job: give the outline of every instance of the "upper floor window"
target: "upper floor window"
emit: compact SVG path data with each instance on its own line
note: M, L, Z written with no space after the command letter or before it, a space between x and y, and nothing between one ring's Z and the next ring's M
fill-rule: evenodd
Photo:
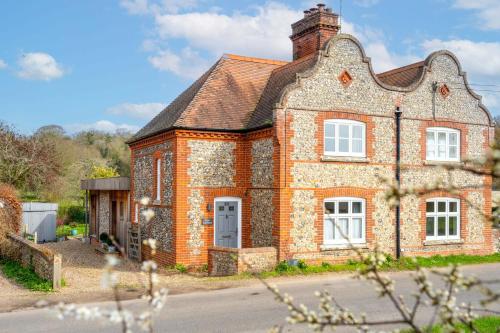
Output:
M329 245L353 243L365 243L365 200L360 198L354 198L346 197L344 198L336 198L326 199L324 203L324 244Z
M460 221L460 211L459 213L460 202L458 199L450 198L433 198L426 201L426 239L430 240L449 239L459 239Z
M434 127L432 128L428 128L426 132L426 160L443 161L460 161L460 133L458 130L449 128Z
M332 156L345 156L364 157L366 156L365 149L366 144L365 135L365 124L357 121L340 119L333 119L324 121L324 154Z
M156 161L156 200L159 201L160 201L161 191L161 160L159 157Z

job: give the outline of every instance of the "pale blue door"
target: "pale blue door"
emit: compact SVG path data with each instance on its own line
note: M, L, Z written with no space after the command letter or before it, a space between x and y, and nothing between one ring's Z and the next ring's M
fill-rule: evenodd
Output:
M238 201L221 201L216 203L216 233L215 231L216 246L228 247L233 248L238 248Z

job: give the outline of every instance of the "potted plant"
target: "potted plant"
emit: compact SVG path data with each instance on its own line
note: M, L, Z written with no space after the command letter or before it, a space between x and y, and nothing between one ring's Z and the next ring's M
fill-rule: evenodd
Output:
M69 225L71 229L71 231L70 231L72 236L76 236L78 234L77 225L75 222L71 222Z
M108 250L108 242L110 241L109 236L106 232L102 232L99 237L99 241L101 242L101 245L103 249Z

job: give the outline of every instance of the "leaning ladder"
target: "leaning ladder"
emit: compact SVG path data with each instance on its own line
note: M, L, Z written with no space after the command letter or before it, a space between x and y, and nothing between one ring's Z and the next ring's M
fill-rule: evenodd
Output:
M140 226L136 223L132 224L130 224L129 229L128 236L129 234L128 245L128 257L135 260L140 261L141 259L141 247Z

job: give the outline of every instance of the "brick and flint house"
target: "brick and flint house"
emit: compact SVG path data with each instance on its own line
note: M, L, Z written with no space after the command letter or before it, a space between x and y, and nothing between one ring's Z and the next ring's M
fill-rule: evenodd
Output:
M344 260L354 255L346 243L345 234L357 246L368 251L378 243L384 251L394 255L396 251L396 212L385 200L386 185L382 179L395 179L398 134L400 138L401 187L409 187L445 180L464 188L458 193L435 192L424 196L409 196L402 199L399 217L401 255L421 255L463 253L485 254L493 251L490 223L482 218L491 212L491 178L458 171L448 178L439 163L460 163L467 158L478 158L485 154L492 139L493 119L477 94L471 90L457 58L448 51L434 52L423 61L376 75L360 42L352 36L339 33L338 15L322 5L305 12L304 18L292 25L293 62L286 62L226 54L130 140L131 160L130 212L132 224L139 225L142 237L156 238L159 248L158 260L163 264L204 265L208 260L209 248L215 246L242 248L275 247L280 260L294 258L317 262ZM140 213L148 207L154 210L155 216L148 224ZM396 112L401 111L399 134L396 129ZM144 196L152 199L146 207L139 202Z

